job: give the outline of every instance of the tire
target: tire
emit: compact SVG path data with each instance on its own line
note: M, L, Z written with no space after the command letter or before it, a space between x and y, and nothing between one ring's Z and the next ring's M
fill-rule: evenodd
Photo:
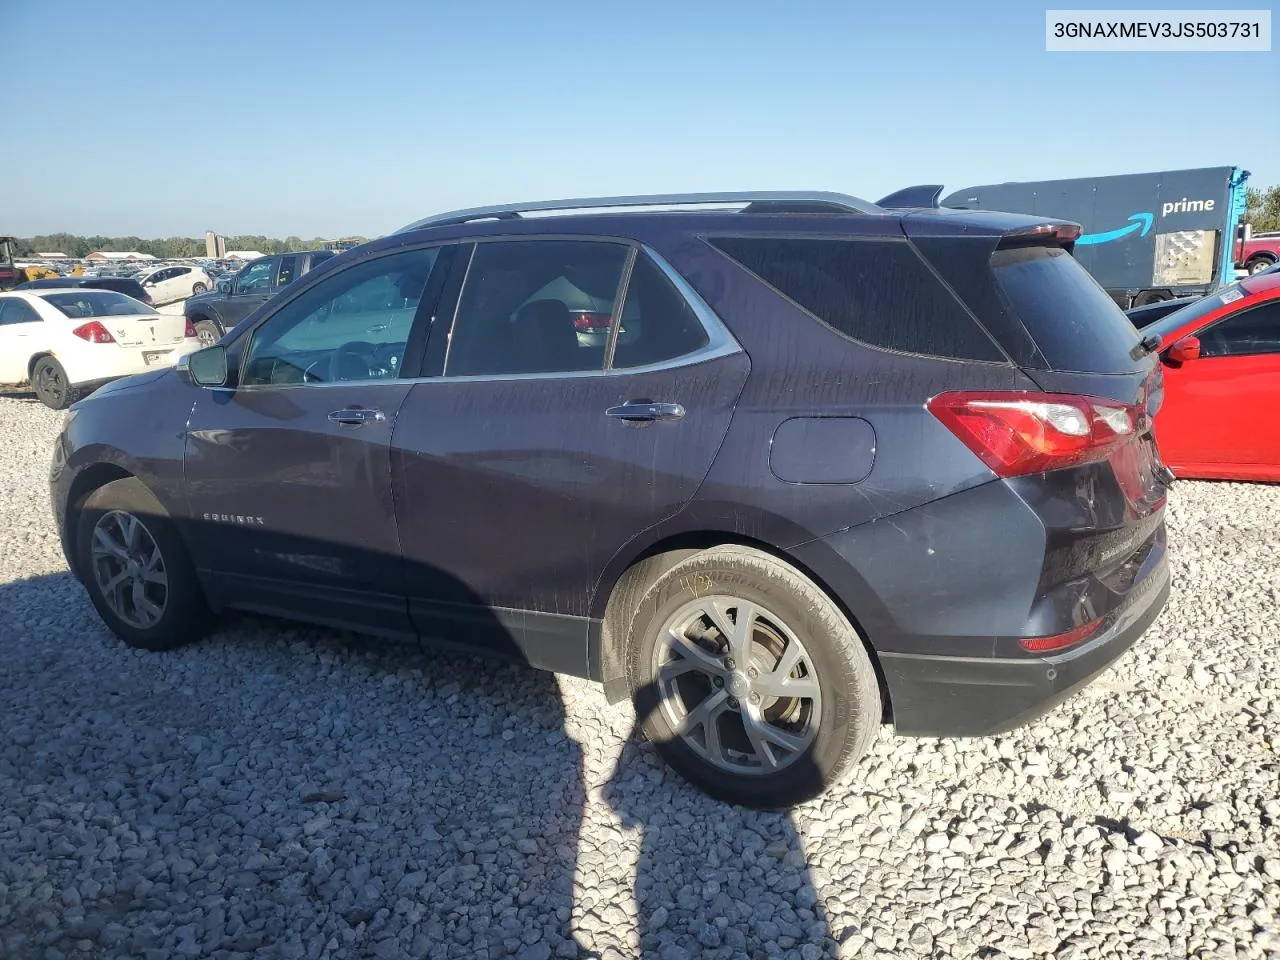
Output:
M166 511L140 480L127 477L102 486L90 495L81 509L76 530L75 556L78 571L92 602L106 625L129 646L153 651L168 650L199 638L208 626L209 612L191 560ZM132 568L116 553L105 549L104 536L135 555ZM123 572L126 576L111 600L104 588ZM148 562L156 551L159 555L159 565ZM128 534L132 528L142 531L132 540ZM151 606L140 603L138 590ZM163 578L163 593L158 576Z
M38 399L49 408L56 410L64 410L78 398L79 392L70 384L65 370L58 360L53 357L41 357L32 368L31 385Z
M191 296L206 292L208 288L205 284L198 282L192 285Z
M1245 268L1249 275L1253 275L1271 267L1275 261L1269 260L1263 257L1259 257L1251 260L1246 263Z
M1139 307L1162 302L1173 298L1166 293L1159 291L1147 291L1137 296L1134 300L1133 307Z
M835 604L812 581L778 558L744 546L717 547L689 556L660 576L644 593L631 626L627 650L627 673L641 731L683 777L718 799L755 808L782 809L819 795L864 753L880 727L882 707L876 673L862 638ZM757 613L748 642L726 643L723 631L707 628L713 621L706 612L713 600L725 629L734 632L738 613L749 603ZM666 638L673 628L687 638L680 655ZM748 662L724 669L735 648ZM709 711L719 714L710 724L696 722ZM800 695L778 695L779 683ZM716 751L707 736L714 725ZM720 668L719 684L709 663ZM748 735L748 717L757 736Z
M211 346L215 344L221 339L222 333L212 321L206 319L202 319L194 323L194 328L199 339L202 347Z

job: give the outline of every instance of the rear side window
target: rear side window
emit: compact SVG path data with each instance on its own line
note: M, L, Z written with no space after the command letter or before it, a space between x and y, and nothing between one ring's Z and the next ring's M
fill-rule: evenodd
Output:
M1130 355L1139 340L1136 330L1112 299L1065 249L1054 247L1031 246L994 251L991 263L997 286L1035 341L1050 370L1099 374L1134 372L1139 363Z
M626 246L606 242L525 240L477 243L458 304L445 364L445 376L502 375L602 371L616 297L628 252Z
M909 243L903 241L742 237L709 239L710 243L831 328L862 343L890 350L948 358L1004 362L1006 358L960 303L935 276Z
M69 318L142 315L154 315L155 311L141 302L122 294L113 291L88 288L83 288L75 292L63 292L44 294L42 298Z
M709 338L693 309L653 261L643 254L637 257L629 281L615 346L612 365L614 369L637 367L675 359L705 347L709 342Z

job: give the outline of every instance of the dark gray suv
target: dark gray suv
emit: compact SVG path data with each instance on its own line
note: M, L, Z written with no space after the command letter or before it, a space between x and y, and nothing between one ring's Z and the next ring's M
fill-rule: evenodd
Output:
M1047 710L1121 655L1156 616L1169 593L1163 514L1168 480L1150 433L1161 395L1159 366L1120 311L1071 257L1076 225L1023 216L938 209L933 189L910 189L874 204L835 194L711 194L567 201L480 209L433 217L326 261L180 368L119 381L73 407L53 456L52 499L67 559L104 620L128 644L159 650L196 638L216 611L235 607L505 657L602 682L609 698L633 697L643 730L683 774L717 796L756 806L783 806L817 794L863 752L883 721L905 734L978 735L1007 729Z

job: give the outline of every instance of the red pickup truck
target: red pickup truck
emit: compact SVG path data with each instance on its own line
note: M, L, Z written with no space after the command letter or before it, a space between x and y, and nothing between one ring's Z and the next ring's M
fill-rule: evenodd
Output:
M1235 263L1236 268L1245 270L1251 275L1259 272L1280 261L1280 231L1254 233L1248 240L1243 242L1237 241Z

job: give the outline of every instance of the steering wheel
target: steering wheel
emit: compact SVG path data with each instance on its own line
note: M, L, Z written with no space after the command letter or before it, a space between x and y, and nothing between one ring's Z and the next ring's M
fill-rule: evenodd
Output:
M319 358L308 365L303 374L303 382L331 382L349 380L361 380L373 377L372 366L377 349L374 344L364 341L353 341L344 344L327 356Z

